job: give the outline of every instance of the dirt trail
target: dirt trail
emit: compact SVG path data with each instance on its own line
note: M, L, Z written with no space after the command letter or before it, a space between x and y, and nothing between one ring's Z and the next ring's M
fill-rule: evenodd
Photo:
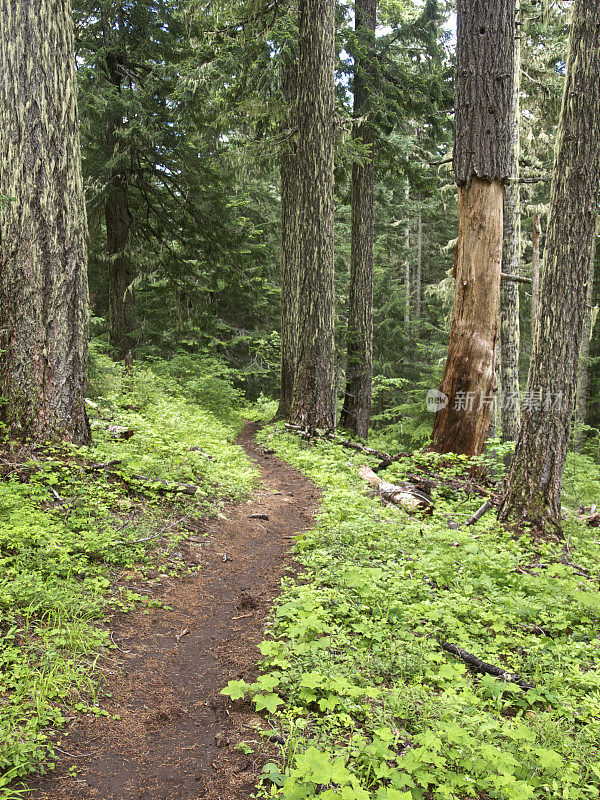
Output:
M258 425L247 423L238 441L261 470L262 486L252 501L226 509L226 519L209 521L209 541L203 546L181 545L185 560L203 563L201 572L191 577L165 581L156 594L174 610L152 609L148 615L136 613L118 617L111 626L119 649L107 689L113 695L101 705L113 714L120 714L121 720L83 718L59 742L65 754L53 773L30 783L34 800L199 800L236 800L250 796L270 747L262 745L257 755L245 755L233 747L238 741L261 740L256 731L261 722L246 703L231 703L218 692L231 679L254 679L266 617L283 574L291 535L311 527L319 491L293 468L263 451L254 438ZM250 519L251 514L267 515L268 519ZM80 770L75 776L68 773L73 764ZM185 628L190 633L176 639ZM224 552L231 560L223 561Z

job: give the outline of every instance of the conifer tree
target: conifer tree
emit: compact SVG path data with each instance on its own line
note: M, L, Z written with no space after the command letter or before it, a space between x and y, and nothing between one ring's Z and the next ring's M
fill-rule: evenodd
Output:
M286 137L280 158L281 213L281 377L278 417L285 419L289 417L292 405L297 352L299 314L298 301L299 281L297 251L298 238L297 233L297 221L298 179L295 130L296 122L296 97L298 73L297 59L288 50L283 57L280 71L282 94L288 109L287 117L284 121L283 132Z
M90 435L84 404L86 381L88 324L88 296L86 266L86 224L79 141L73 26L70 0L2 0L0 11L0 105L2 116L0 154L0 194L12 199L0 207L0 415L13 437L42 441L57 436L81 444L89 441Z
M470 455L481 453L487 436L492 414L495 389L496 344L502 256L503 184L509 178L510 116L514 78L514 0L496 0L488 4L477 0L459 0L457 6L457 46L454 166L455 180L458 186L459 231L455 265L456 291L447 361L440 389L447 397L447 405L437 412L434 424L432 448L440 453L455 452Z
M374 35L376 26L377 0L355 0L355 23L359 50L355 58L353 91L355 116L366 118L357 125L355 137L369 148L363 162L353 164L351 198L351 260L346 379L346 389L340 424L365 439L368 434L372 400L373 276L374 210L374 129L369 119L371 84L367 76L372 69Z
M500 304L500 368L502 441L515 441L518 431L520 418L519 409L519 362L520 340L519 315L519 283L508 279L501 281ZM519 117L520 57L521 49L517 26L520 5L518 0L516 5L514 42L515 60L514 66L515 76L512 98L510 105L510 133L509 162L508 169L510 180L504 191L503 245L502 272L507 276L518 275L521 245L520 197L519 184L520 121Z
M528 398L500 511L501 519L527 521L542 530L556 531L561 526L561 501L562 483L575 401L576 379L587 310L586 305L595 241L598 195L600 180L600 0L576 0L573 11L570 48L558 134L544 260L527 394Z
M298 172L297 251L299 278L299 321L297 359L292 410L292 422L311 428L334 429L334 276L333 243L334 149L334 0L299 0L299 40L297 168Z

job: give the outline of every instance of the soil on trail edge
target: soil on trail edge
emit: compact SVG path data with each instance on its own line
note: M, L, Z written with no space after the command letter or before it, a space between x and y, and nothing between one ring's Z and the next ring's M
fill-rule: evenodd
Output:
M265 761L276 753L278 745L265 743L258 730L266 726L247 703L230 701L218 693L230 679L254 680L265 620L280 583L293 533L310 528L319 494L315 486L289 465L270 455L253 439L259 425L247 423L237 441L259 467L263 485L251 501L225 509L226 519L209 520L207 544L194 548L203 569L192 577L163 581L155 594L174 610L151 609L148 615L137 613L119 616L112 622L113 638L119 649L106 690L111 694L102 706L122 719L88 718L78 721L59 742L63 756L52 773L29 783L34 800L193 800L233 800L250 797ZM246 755L233 747L238 742L255 740L255 754ZM249 518L253 514L267 515L268 519ZM176 639L186 628L190 632ZM76 776L68 771L75 765Z

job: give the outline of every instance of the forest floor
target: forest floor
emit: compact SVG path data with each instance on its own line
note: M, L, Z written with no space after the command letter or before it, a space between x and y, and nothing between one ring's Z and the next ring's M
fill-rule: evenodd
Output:
M102 704L111 716L83 718L61 737L55 748L62 755L52 773L29 782L32 800L68 799L137 800L144 798L224 800L251 796L266 759L279 751L265 733L266 722L247 703L232 703L218 693L229 679L255 680L266 618L285 571L292 568L287 556L294 534L310 528L320 491L292 467L269 454L255 441L256 423L247 423L237 441L258 467L262 484L252 500L226 508L222 515L209 521L209 539L200 546L184 541L179 544L184 560L203 564L201 572L189 577L166 580L154 595L165 606L150 608L148 613L117 614L111 624L113 642L118 646Z

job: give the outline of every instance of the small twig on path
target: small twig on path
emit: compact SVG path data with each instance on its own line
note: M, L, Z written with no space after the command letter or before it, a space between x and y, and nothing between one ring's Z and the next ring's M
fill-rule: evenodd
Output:
M90 757L94 755L100 751L96 751L92 753L74 754L68 752L57 745L53 745L53 748L57 750L71 758L86 758Z
M253 613L247 613L249 614L245 614L231 618L232 621L238 620L251 617L253 616Z
M112 643L117 650L125 654L129 654L132 652L130 651L126 651L119 647L114 640L114 635L112 631L110 633L110 638Z

